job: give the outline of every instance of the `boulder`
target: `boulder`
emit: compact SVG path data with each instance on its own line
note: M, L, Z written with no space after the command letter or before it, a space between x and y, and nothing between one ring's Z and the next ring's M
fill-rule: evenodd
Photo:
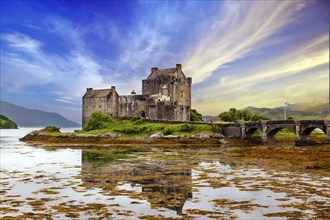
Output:
M210 135L206 134L194 134L190 136L193 138L204 139L210 139Z
M164 136L162 132L157 132L157 133L149 135L146 136L145 139L157 139L165 137Z
M101 137L114 138L118 138L122 136L120 134L110 133L111 132L103 134L102 133Z
M219 134L194 134L190 136L192 137L191 138L206 139L223 139L224 137L223 135Z
M227 144L228 142L224 139L219 139L220 144Z
M167 136L163 136L163 138L170 139L177 139L181 137L174 135L165 135Z
M45 129L41 129L39 130L35 130L27 134L26 136L43 136L48 135L48 133Z
M224 135L217 133L219 134L210 134L210 138L215 139L223 139L226 137Z

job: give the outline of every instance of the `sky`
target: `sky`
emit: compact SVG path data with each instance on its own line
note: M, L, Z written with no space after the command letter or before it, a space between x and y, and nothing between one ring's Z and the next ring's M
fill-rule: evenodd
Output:
M329 0L294 0L196 1L128 1L83 0L61 1L27 0L23 1L9 0L1 0L0 42L1 46L1 100L27 107L53 112L57 112L74 121L81 122L81 99L88 86L97 89L115 86L119 95L128 95L133 88L141 95L141 81L149 75L151 67L170 68L181 62L183 71L187 77L192 77L192 106L204 115L216 115L233 107L240 109L250 106L261 107L274 107L283 106L285 102L294 103L320 103L329 102Z

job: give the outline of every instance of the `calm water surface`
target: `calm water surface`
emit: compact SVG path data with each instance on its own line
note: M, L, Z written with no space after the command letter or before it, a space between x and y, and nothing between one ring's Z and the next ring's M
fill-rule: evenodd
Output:
M320 211L329 208L329 178L308 174L298 174L264 169L255 165L247 165L231 163L225 163L222 154L223 149L218 147L214 148L195 149L186 147L173 149L146 147L112 148L106 150L125 155L122 159L107 158L107 154L94 158L91 153L96 152L85 149L55 148L49 148L30 146L17 140L35 128L21 128L16 130L1 130L0 169L1 167L0 194L0 217L14 218L83 219L93 218L108 219L152 219L161 218L206 219L230 219L234 218L243 219L286 219L291 217L310 218L321 216ZM74 131L73 127L62 131Z

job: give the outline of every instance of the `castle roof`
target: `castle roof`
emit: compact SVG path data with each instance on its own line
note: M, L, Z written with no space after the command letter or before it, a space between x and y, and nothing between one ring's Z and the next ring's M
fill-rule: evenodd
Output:
M111 89L104 89L96 90L92 89L94 90L88 90L83 97L84 98L103 98L107 97L111 95L112 91Z
M147 79L154 79L158 77L171 75L172 74L176 71L176 68L167 68L169 69L164 69L156 70L156 71L151 73L148 77Z

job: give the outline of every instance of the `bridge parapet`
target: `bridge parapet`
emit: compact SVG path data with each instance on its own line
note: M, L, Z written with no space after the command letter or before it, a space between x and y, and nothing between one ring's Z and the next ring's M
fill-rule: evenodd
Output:
M250 122L245 122L245 126L251 126L249 127L256 126L261 126L262 122L258 121L252 121Z
M264 122L268 125L272 125L285 124L291 124L289 125L294 124L295 124L295 121L293 120L271 120L267 121L262 121Z
M269 121L253 122L235 123L216 125L221 128L223 135L227 138L236 138L247 139L252 138L254 132L258 129L262 131L262 140L266 141L273 138L277 132L285 128L293 132L296 136L296 144L298 145L308 143L310 143L310 134L314 129L319 128L327 135L326 142L330 144L330 121L324 120L273 120Z

